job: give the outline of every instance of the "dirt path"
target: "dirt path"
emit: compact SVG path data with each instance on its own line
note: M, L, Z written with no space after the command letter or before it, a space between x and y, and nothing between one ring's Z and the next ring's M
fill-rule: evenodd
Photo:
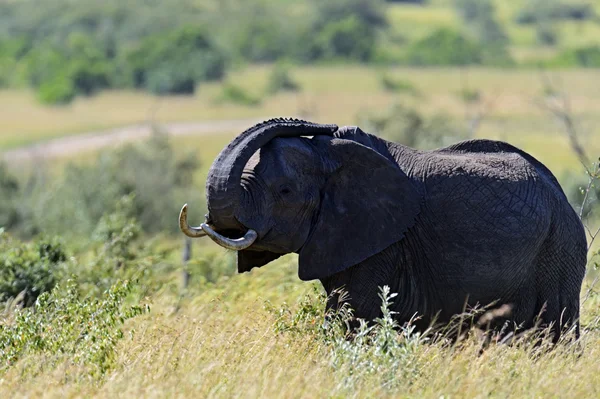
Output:
M92 132L58 138L6 151L0 152L0 158L8 163L18 162L41 158L46 159L58 158L73 155L82 152L96 150L104 147L120 145L124 143L146 138L152 134L149 124L138 124L102 131ZM256 119L230 120L161 124L162 128L171 136L201 135L241 131L267 118L260 118Z

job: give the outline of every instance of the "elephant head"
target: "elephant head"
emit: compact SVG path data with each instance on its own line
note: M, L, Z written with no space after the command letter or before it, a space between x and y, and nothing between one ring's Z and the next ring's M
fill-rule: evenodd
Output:
M299 277L303 280L323 278L348 268L372 256L401 239L409 227L414 223L420 208L420 196L411 181L390 155L386 142L352 127L339 128L335 125L326 125L291 119L275 119L257 125L240 134L218 155L209 172L206 185L208 212L205 223L195 228L188 226L186 205L182 210L180 217L180 227L185 234L191 237L208 236L221 246L238 251L238 272L245 272L264 265L285 254L294 252L299 254Z

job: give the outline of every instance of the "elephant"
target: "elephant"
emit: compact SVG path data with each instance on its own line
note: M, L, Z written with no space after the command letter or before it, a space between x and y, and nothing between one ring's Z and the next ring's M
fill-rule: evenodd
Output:
M298 253L298 276L302 281L319 280L329 296L325 307L330 310L344 304L351 308L356 318L372 321L381 315L380 287L387 285L396 296L391 306L397 323L401 324L417 317L416 328L422 330L434 323L446 323L469 307L509 305L511 310L503 323L525 330L541 325L550 327L554 341L569 327L579 336L580 292L586 270L587 242L583 225L551 171L531 155L505 142L483 139L472 139L435 150L420 150L384 140L357 127L322 124L291 118L276 118L253 126L236 137L221 151L210 168L206 182L207 214L201 226L191 227L187 220L187 204L182 208L179 221L181 231L191 238L207 236L223 247L237 251L238 273L248 272L289 253ZM333 294L341 290L346 293L343 299Z

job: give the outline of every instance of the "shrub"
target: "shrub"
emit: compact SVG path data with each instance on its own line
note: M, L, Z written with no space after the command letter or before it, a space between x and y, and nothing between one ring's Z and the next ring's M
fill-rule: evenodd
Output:
M221 93L216 99L216 103L231 103L250 107L257 106L261 103L261 99L258 97L251 94L243 88L235 84L231 83L226 83L228 84L223 85Z
M416 378L420 375L419 363L415 361L418 353L423 350L423 346L429 339L426 334L416 333L413 325L401 326L394 320L393 312L390 308L397 293L391 293L388 286L380 288L379 296L382 302L381 309L381 316L370 326L364 320L360 320L360 327L350 340L344 332L348 330L345 325L347 317L343 313L336 323L326 331L326 338L330 343L331 353L330 362L333 369L341 372L345 377L342 383L351 388L368 376L375 376L379 381L378 385L389 389L401 381L405 382Z
M66 260L66 255L61 243L56 239L50 239L44 238L30 244L21 243L12 239L5 234L0 234L0 302L20 296L25 306L31 306L40 294L51 290L55 285L63 268L63 264Z
M410 82L406 80L401 79L397 79L387 74L383 74L380 78L381 85L383 89L390 92L399 93L405 93L416 97L421 96L420 91Z
M90 262L76 264L77 269L71 271L77 275L78 284L91 294L99 294L103 291L108 289L119 280L137 280L136 292L141 297L156 290L162 283L161 275L168 275L168 271L169 265L163 263L167 252L155 249L158 237L150 238L143 236L140 225L135 217L136 211L135 195L131 194L123 197L119 200L114 210L106 212L99 221L92 235L93 241L100 246L92 248Z
M358 17L352 15L340 20L330 22L324 26L320 32L315 36L315 50L316 58L334 59L339 58L367 61L371 58L375 45L374 33L365 24L360 21Z
M222 78L226 72L227 64L224 54L213 41L212 35L206 29L195 26L185 26L165 35L159 35L148 37L136 48L130 51L126 57L126 64L135 87L144 88L158 94L190 94L194 92L197 84L202 81L217 80Z
M133 215L135 214L134 203L135 195L131 194L123 197L117 202L115 211L111 213L105 213L99 221L93 234L94 239L103 244L104 251L103 255L109 262L114 261L117 267L122 267L126 262L135 258L135 254L132 250L131 245L140 235L141 229L137 221Z
M220 278L231 276L236 274L236 253L229 251L225 252L221 251L216 251L204 250L201 254L191 259L187 266L187 270L195 284L201 286L218 282Z
M277 63L269 76L269 80L267 86L267 93L274 94L283 91L290 91L294 92L300 90L300 86L290 75L290 68L285 64L281 63Z
M236 21L232 24L227 24L225 31L219 35L229 37L230 52L240 56L243 60L253 62L272 62L285 57L293 57L293 53L300 44L295 42L301 28L307 24L309 18L293 18L287 8L285 3L266 0L255 0L248 2L244 2L242 7L238 4L223 5L222 14L218 17Z
M81 367L90 375L105 374L113 364L116 344L124 337L122 327L125 321L148 311L147 307L135 306L124 306L124 302L133 287L130 282L121 282L116 284L103 294L101 298L83 298L74 280L69 280L50 291L41 295L36 302L35 310L31 309L17 310L10 320L5 320L0 326L0 370L4 370L28 355L43 356L44 362L29 364L25 369L35 374L35 370L51 368L62 362Z
M37 90L37 98L41 103L51 105L69 104L76 96L76 91L74 86L69 78L63 75L59 75L41 83Z
M20 188L19 184L15 177L11 174L3 163L0 163L0 226L9 229L16 225L20 221L20 216L18 212L17 204Z
M530 3L520 10L516 18L516 22L520 24L530 24L541 23L550 20L571 20L578 21L594 19L596 15L593 6L587 2L575 3L565 3L555 0L538 0Z
M111 213L119 207L118 202L124 195L135 194L132 200L132 216L138 220L143 232L149 234L166 231L177 232L177 218L180 205L186 200L199 204L197 208L201 209L203 201L202 192L195 187L193 177L201 163L193 152L181 158L176 156L167 135L157 130L148 141L128 145L116 150L107 150L99 154L95 160L81 165L70 164L66 167L62 176L49 187L40 187L23 206L27 206L31 221L45 232L56 234L75 239L89 238L103 216Z
M479 42L486 45L504 45L508 43L508 38L501 25L495 17L495 9L493 1L489 0L455 0L455 5L458 12L464 21L471 29L476 36Z
M600 67L600 46L589 46L574 49L570 49L560 54L554 59L549 62L549 66L570 67L576 67L595 68Z
M483 57L483 52L481 47L464 36L457 32L446 28L442 28L435 31L428 36L412 44L409 48L407 54L407 62L413 65L459 65L478 64L482 63Z
M384 0L334 0L330 1L314 1L316 16L308 31L301 38L300 44L310 43L308 54L309 60L324 59L351 59L361 61L369 61L373 55L377 44L378 32L387 26Z
M299 334L305 339L310 336L325 344L331 368L341 376L339 383L351 389L370 375L378 379L376 386L388 389L400 381L404 383L409 379L416 378L419 374L420 362L416 362L418 354L423 351L423 346L429 339L426 334L416 333L413 325L401 326L393 319L392 300L397 296L386 287L380 288L379 296L382 301L381 308L381 316L369 325L362 319L353 320L352 312L345 308L327 316L327 323L323 323L324 313L323 309L324 295L316 290L311 294L305 296L299 303L295 312L286 304L277 309L267 302L264 307L275 317L274 328L276 333L285 334ZM358 331L350 332L348 326L353 321L358 321Z
M538 43L542 45L553 46L557 44L558 40L558 36L556 30L552 25L548 24L543 24L541 23L536 25L536 38Z

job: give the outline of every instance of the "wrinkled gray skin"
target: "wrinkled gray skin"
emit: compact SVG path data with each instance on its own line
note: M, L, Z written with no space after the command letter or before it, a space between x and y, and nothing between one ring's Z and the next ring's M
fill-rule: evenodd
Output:
M575 324L578 332L579 296L586 265L586 240L583 227L553 174L532 156L504 142L485 140L472 140L434 151L421 151L386 141L354 127L338 127L278 118L253 127L240 135L221 153L212 166L207 180L208 222L220 233L231 238L241 237L250 228L259 234L253 246L238 252L238 272L245 272L264 265L284 254L299 253L299 277L303 280L319 279L328 293L344 287L357 317L372 320L380 315L379 287L387 285L398 294L392 307L400 324L416 314L422 317L417 327L424 328L433 320L445 322L468 306L485 305L495 302L513 306L509 320L525 328L531 327L539 314L544 326L554 322L557 339L561 329ZM328 302L328 308L337 306L338 299L334 295Z

